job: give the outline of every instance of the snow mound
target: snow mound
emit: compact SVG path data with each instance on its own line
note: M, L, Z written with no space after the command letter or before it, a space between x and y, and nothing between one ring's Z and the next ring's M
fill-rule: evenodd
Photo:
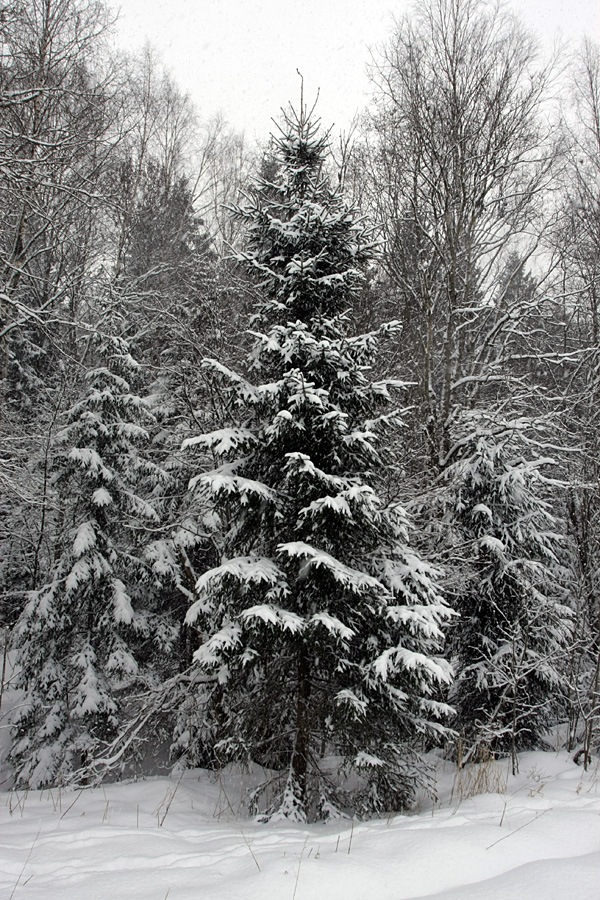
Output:
M428 900L544 900L597 900L600 895L600 797L598 768L583 772L566 754L530 753L520 756L520 774L512 776L505 761L492 764L494 781L502 792L465 796L467 785L483 782L438 761L439 800L425 802L417 813L360 823L346 820L314 825L279 823L261 825L243 818L242 807L248 776L188 771L181 776L87 789L5 793L0 795L0 896L24 900L209 900L219 897L229 900L321 900L416 900L427 896Z

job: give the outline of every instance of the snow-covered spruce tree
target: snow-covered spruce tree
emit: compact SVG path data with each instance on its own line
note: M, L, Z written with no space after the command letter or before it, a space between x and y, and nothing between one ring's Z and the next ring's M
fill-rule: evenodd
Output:
M493 430L482 422L478 433L474 433L462 459L444 472L450 488L447 498L446 523L455 541L446 570L455 567L454 587L448 589L460 614L450 630L449 645L456 674L451 699L456 711L456 729L464 740L463 759L489 753L510 753L541 746L543 732L555 718L561 702L566 658L571 641L571 614L566 604L565 569L560 560L564 553L556 523L542 495L544 487L541 469L545 460L525 459L516 429Z
M86 373L87 392L71 409L55 443L54 482L61 513L56 562L46 585L33 593L15 629L19 686L24 690L24 699L15 721L15 737L11 755L19 783L33 787L59 782L90 759L98 745L112 737L120 722L122 697L139 674L139 655L148 655L147 643L163 653L177 632L151 608L152 585L144 558L139 526L156 524L158 514L142 495L160 475L143 454L149 416L142 400L131 391L137 368L123 340L103 338L97 350L97 365Z
M328 145L304 107L285 116L281 135L274 140L274 177L260 180L239 215L247 228L247 246L239 257L256 278L261 297L253 325L254 344L247 378L210 359L205 362L230 392L236 425L188 440L186 445L211 451L218 467L198 475L192 484L217 508L225 534L222 563L201 575L188 616L204 637L195 659L203 671L217 680L206 707L221 759L254 760L280 771L279 785L264 813L298 820L331 815L341 802L362 814L405 806L425 773L414 750L419 738L441 732L447 707L437 699L439 686L449 680L449 667L438 657L442 623L450 613L436 590L433 570L409 548L404 510L384 502L376 490L377 474L384 464L380 449L394 416L382 414L391 382L370 382L368 373L382 333L353 336L348 311L361 287L371 248L365 226L324 174ZM324 755L337 755L360 788L351 796L334 790L322 764Z

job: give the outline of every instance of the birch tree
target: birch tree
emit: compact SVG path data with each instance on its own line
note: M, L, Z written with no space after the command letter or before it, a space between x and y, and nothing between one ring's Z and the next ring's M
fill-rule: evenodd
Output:
M421 431L433 473L452 462L460 409L473 407L480 396L488 403L510 376L505 364L512 335L527 328L528 299L507 293L510 278L499 278L511 253L518 251L517 269L535 252L543 224L543 202L551 179L554 151L540 116L551 72L537 63L534 41L503 5L481 0L428 0L398 22L393 35L373 62L372 73L375 91L371 130L372 209L383 230L384 262L392 296L404 326L401 349L409 373L415 381L415 427Z

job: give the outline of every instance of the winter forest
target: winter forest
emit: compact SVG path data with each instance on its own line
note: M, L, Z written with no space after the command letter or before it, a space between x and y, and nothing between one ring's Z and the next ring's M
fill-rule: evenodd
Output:
M519 753L559 745L587 768L600 746L600 48L591 41L546 59L532 36L505 6L486 0L424 0L402 19L369 62L373 96L350 135L340 140L319 117L319 101L302 90L274 117L273 134L257 149L219 117L205 121L150 50L136 57L113 49L110 14L97 0L16 0L0 10L0 566L2 694L18 698L0 711L11 738L2 767L3 789L93 785L180 768L222 769L232 763L261 766L270 777L247 797L249 811L263 820L316 821L345 813L364 818L407 809L430 783L429 750L462 764L506 757L516 773Z

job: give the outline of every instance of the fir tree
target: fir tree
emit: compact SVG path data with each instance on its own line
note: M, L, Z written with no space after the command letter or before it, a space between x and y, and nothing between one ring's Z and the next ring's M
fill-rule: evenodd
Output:
M57 560L47 584L32 594L15 630L20 686L25 693L15 724L15 739L11 754L19 783L33 787L60 781L89 760L99 744L113 736L121 717L121 698L138 676L145 642L165 650L174 637L174 629L151 608L152 585L143 555L143 542L136 538L140 524L156 525L159 515L143 494L160 475L145 457L142 448L148 438L149 415L142 400L131 389L138 370L123 340L102 340L97 365L86 373L87 392L68 412L66 425L56 437L54 479L62 516Z
M204 363L229 391L236 418L232 426L188 440L186 445L211 452L217 466L195 477L192 484L218 511L224 535L222 562L200 576L188 618L204 635L196 659L203 672L216 678L205 709L219 758L254 760L281 771L280 788L265 813L299 820L331 814L341 801L362 812L402 807L424 775L413 752L416 738L444 731L440 720L448 709L438 699L438 687L449 679L449 667L436 656L448 610L438 594L433 570L409 546L404 509L384 501L376 491L377 475L384 465L382 443L396 419L385 412L391 382L373 382L368 375L381 337L396 327L391 325L369 334L353 335L348 311L361 288L372 248L366 227L326 178L327 141L302 105L299 114L291 111L275 143L271 178L262 178L238 214L246 225L248 240L240 259L255 277L260 292L247 377L211 359ZM322 765L325 754L336 754L361 786L351 801L333 790Z
M452 698L457 713L456 726L466 743L465 751L471 757L488 753L511 753L540 746L544 734L558 708L563 688L565 659L570 645L571 615L566 605L565 570L560 562L561 550L557 524L541 494L544 485L541 470L544 460L527 460L519 447L518 432L511 428L496 436L482 422L465 449L464 457L444 474L450 485L447 522L455 544L452 555L462 546L455 587L455 605L460 614L449 634L456 676Z

